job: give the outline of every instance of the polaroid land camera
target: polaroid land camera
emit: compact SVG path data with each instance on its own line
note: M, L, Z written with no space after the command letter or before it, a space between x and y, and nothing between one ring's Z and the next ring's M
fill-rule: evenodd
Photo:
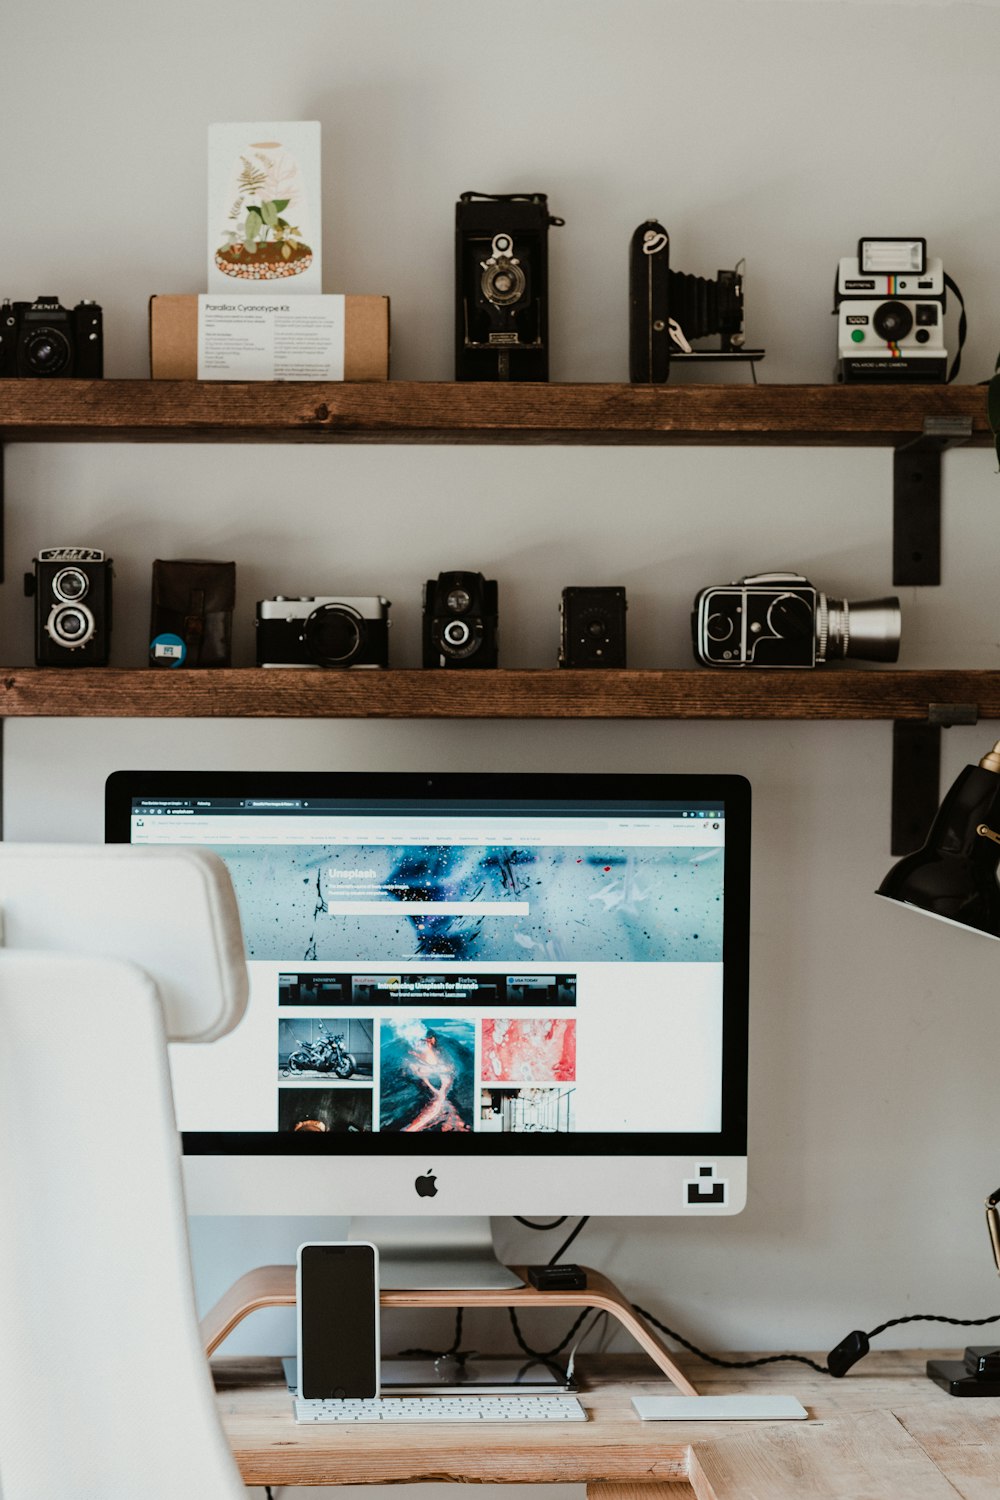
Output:
M924 238L887 238L860 239L857 256L839 260L834 312L838 320L838 379L844 382L943 383L956 375L964 334L964 313L958 351L952 372L948 374L943 328L947 285L962 301L956 285L945 275L941 259L927 259Z

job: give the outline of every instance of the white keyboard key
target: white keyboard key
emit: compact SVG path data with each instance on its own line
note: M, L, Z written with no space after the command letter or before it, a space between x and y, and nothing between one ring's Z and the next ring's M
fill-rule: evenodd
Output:
M334 1423L549 1422L587 1421L586 1412L576 1397L563 1395L515 1396L465 1396L389 1397L370 1400L310 1400L296 1397L294 1404L295 1422Z

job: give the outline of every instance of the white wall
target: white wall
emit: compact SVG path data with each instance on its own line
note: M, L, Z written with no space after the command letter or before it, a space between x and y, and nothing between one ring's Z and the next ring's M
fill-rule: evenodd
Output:
M4 21L3 184L6 221L0 294L94 296L105 306L109 376L145 375L145 305L150 292L198 291L204 279L205 126L213 120L319 118L323 123L327 289L392 294L394 375L417 380L450 376L453 204L460 190L545 190L567 226L551 234L553 377L620 380L626 373L626 251L635 224L655 214L671 229L676 267L706 275L747 255L748 336L768 349L761 380L824 381L832 374L834 325L829 313L835 263L864 234L923 233L965 290L971 327L962 378L985 379L996 349L995 74L1000 22L997 5L701 0L289 0L288 4L95 0L88 6L15 0ZM5 831L8 838L100 838L103 777L123 765L744 771L755 785L750 1204L735 1221L594 1221L574 1250L692 1337L716 1348L830 1347L849 1329L915 1310L981 1317L998 1305L980 1205L1000 1171L994 1112L1000 1031L995 946L880 904L870 894L889 865L890 726L854 724L38 722L13 720L5 730ZM237 662L252 660L252 602L266 592L386 592L393 601L395 662L417 663L420 581L443 566L477 566L500 579L505 664L554 664L558 594L564 583L625 583L633 662L640 666L688 664L687 615L696 588L763 566L800 566L831 592L864 597L890 590L890 455L880 451L73 446L8 449L8 583L0 593L4 660L31 660L30 614L19 576L40 544L105 545L117 561L116 663L142 662L153 556L235 556L241 568ZM945 459L944 585L904 596L904 666L999 666L995 593L1000 494L993 455L979 449ZM246 1266L291 1256L298 1239L329 1224L207 1220L194 1225L196 1268L207 1301ZM945 735L946 777L990 743L989 726ZM291 1326L279 1317L250 1324L235 1349L288 1346ZM507 1221L499 1232L510 1255L540 1257L539 1238ZM931 1326L884 1342L955 1344L955 1332ZM563 1323L525 1319L530 1335L555 1342ZM504 1325L473 1330L478 1348Z

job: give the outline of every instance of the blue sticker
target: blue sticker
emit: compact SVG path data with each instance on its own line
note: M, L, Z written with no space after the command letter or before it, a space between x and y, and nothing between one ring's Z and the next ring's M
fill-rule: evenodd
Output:
M153 639L150 648L150 657L153 664L158 666L175 668L182 665L187 655L186 645L182 638L172 633L162 633Z

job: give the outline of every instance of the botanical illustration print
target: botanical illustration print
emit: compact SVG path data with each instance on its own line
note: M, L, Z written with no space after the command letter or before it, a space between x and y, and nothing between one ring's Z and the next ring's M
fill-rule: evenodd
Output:
M313 249L304 239L300 226L306 206L303 176L294 153L278 141L262 141L249 144L239 156L230 186L231 198L227 196L226 225L214 253L216 267L228 276L251 281L271 281L300 275L313 264Z

